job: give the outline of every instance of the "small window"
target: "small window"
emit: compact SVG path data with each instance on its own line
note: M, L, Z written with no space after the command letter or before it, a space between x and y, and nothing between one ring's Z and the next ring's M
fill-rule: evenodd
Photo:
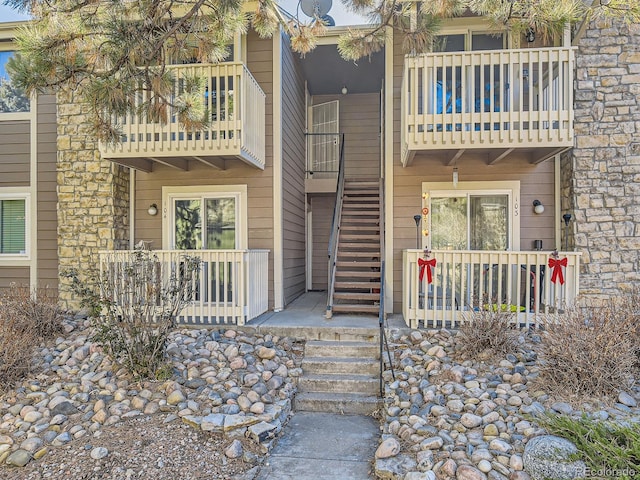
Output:
M10 58L13 57L15 52L11 51L0 51L0 113L26 112L29 111L29 100L22 89L15 87L12 83L7 70L7 64Z
M26 233L27 229L26 214L26 199L0 199L0 254L5 255L27 255L26 247L27 241Z

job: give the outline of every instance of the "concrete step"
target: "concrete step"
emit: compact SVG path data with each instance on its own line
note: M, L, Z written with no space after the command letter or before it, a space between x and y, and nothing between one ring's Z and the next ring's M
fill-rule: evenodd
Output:
M363 358L355 357L351 358L339 357L305 357L302 363L302 368L305 375L310 374L355 374L370 375L378 378L380 368L379 361L373 358Z
M375 343L351 341L334 341L312 340L306 343L305 350L305 356L314 358L321 357L328 357L333 358L338 357L347 358L345 357L371 358L375 359L379 358L379 346Z
M324 393L303 392L296 395L294 402L294 408L299 411L322 412L344 414L348 414L369 415L381 407L381 401L377 396L369 395L361 395L350 393L342 394L332 393L328 394Z
M298 387L303 392L354 393L372 395L376 395L379 390L379 378L370 375L354 374L308 374L304 373L298 380Z

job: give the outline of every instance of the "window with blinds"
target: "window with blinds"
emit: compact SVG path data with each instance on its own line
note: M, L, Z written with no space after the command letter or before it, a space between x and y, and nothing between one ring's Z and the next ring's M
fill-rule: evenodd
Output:
M26 254L26 199L0 199L0 254Z

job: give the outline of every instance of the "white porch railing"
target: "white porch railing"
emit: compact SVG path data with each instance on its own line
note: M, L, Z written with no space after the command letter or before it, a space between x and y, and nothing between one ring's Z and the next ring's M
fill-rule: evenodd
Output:
M412 150L533 147L542 145L552 147L573 146L573 84L574 50L568 47L530 49L431 53L405 57L402 97L402 151Z
M209 325L230 324L242 325L268 310L268 250L153 250L156 272L154 276L165 285L172 272L177 271L185 255L200 257L201 261L200 269L194 272L191 279L195 293L193 299L175 320L180 324L205 326ZM131 261L133 251L100 251L100 272L103 279L108 276L110 281L117 286L123 277L121 273Z
M559 319L560 314L574 303L579 291L579 263L580 253L570 252L559 252L559 259L567 258L567 267L562 267L563 285L556 277L556 283L552 281L553 269L549 267L550 254L545 252L479 251L461 251L431 250L429 259L436 259L435 267L426 266L421 282L418 259L424 259L422 250L403 250L403 314L406 324L412 328L457 328L463 323L472 321L474 311L493 309L514 313L516 323L525 326L538 326L542 321ZM428 283L427 267L432 269L432 283Z
M175 78L174 87L176 95L188 77L198 77L205 80L201 98L210 115L210 124L205 130L187 131L178 122L176 111L170 111L166 124L149 119L142 114L136 114L114 119L116 123L122 130L121 142L117 144L100 144L100 150L105 158L172 157L197 156L221 156L236 155L259 167L264 169L265 155L265 94L244 64L230 62L217 64L196 64L167 66ZM141 103L147 99L144 93L137 99Z

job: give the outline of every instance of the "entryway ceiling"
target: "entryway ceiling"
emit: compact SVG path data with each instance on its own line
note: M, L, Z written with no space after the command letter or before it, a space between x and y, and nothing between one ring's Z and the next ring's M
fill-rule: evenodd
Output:
M384 75L384 50L367 57L361 59L356 62L344 60L340 55L335 45L320 45L301 59L301 63L305 78L308 83L308 89L312 95L336 94L341 92L342 88L346 86L349 94L380 92Z

